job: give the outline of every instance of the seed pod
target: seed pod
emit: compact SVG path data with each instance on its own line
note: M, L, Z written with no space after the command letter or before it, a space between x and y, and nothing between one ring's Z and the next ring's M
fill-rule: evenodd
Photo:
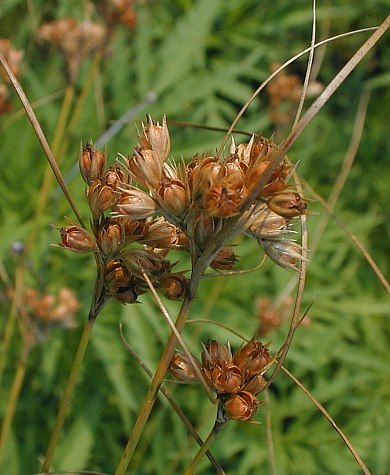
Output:
M230 348L221 343L216 340L208 340L207 344L202 344L203 350L201 355L202 363L203 368L212 369L216 365L221 367L223 362L232 362L232 356Z
M259 402L253 394L247 391L241 391L237 393L229 395L224 402L224 407L227 414L230 419L246 421L250 419L255 415L259 406Z
M274 212L281 216L289 219L304 214L307 206L307 200L303 199L298 193L290 191L286 191L272 196L267 202L268 207Z
M242 388L242 389L255 395L257 395L265 385L266 384L266 380L265 379L262 375L258 374L245 381L245 383Z
M124 264L130 273L143 280L143 272L147 274L151 279L153 281L159 281L165 274L170 273L171 265L169 261L164 259L156 254L142 249L125 249L121 255Z
M65 227L59 228L60 233L62 242L59 246L70 250L76 253L83 254L93 252L97 249L97 245L95 239L90 235L88 231L81 227L76 224L72 223L71 225Z
M174 377L180 381L193 382L198 381L198 377L196 373L192 364L186 355L182 352L176 351L173 356L169 366L168 370ZM196 363L198 361L195 359Z
M261 374L263 369L266 368L270 360L270 356L268 348L260 343L261 342L255 340L251 340L238 351L234 354L233 360L240 368L244 372L245 376L249 378L258 374Z
M135 303L141 293L138 283L138 279L131 275L120 260L110 260L106 265L104 280L105 285L110 295L122 303Z
M157 189L163 177L163 173L162 164L156 154L151 150L144 150L135 148L134 155L129 160L129 170L133 178L139 183L147 187L151 190Z
M210 267L215 270L229 270L233 269L234 265L238 260L235 254L232 249L228 246L224 246L218 253L211 263Z
M79 159L79 166L81 174L85 182L89 185L94 181L99 179L102 177L106 164L106 153L99 150L95 150L93 146L92 142L87 143L84 149L80 145Z
M173 300L179 300L183 298L188 288L189 280L180 273L173 274L166 274L159 280L158 287L161 291L168 299Z
M139 139L139 148L147 150L152 150L160 163L163 163L168 157L170 149L170 137L167 125L165 115L163 118L162 125L154 124L150 115L148 118L148 125L143 128L143 132Z
M242 383L242 375L241 371L239 367L233 363L228 361L222 361L221 363L213 366L209 369L203 367L202 370L210 387L215 390L219 393L235 393L239 391Z
M117 166L112 166L104 172L103 176L103 180L105 184L106 184L115 190L118 190L119 187L123 187L123 185L128 183L128 178L121 168Z
M116 214L121 217L129 218L132 220L142 220L152 216L156 209L155 201L146 193L136 188L132 187L131 188L124 190L119 200L116 204L115 209Z
M244 216L248 218L245 222L246 229L245 234L259 239L269 239L276 238L288 229L288 223L287 219L269 210L267 206L264 203L261 208L256 207L254 213L251 207Z
M244 189L239 190L233 189L222 184L218 185L212 186L204 196L201 207L198 209L204 210L208 216L217 217L229 217L233 215L237 212L238 208L246 194Z
M220 177L220 172L222 167L222 163L218 158L209 156L211 157L203 157L194 161L187 167L189 183L193 201L196 201L204 195L214 183L218 181Z
M185 185L181 180L165 178L158 189L157 195L157 199L161 207L168 213L175 217L182 218L186 215L189 207L189 195Z
M302 256L302 247L295 242L287 239L270 240L262 239L258 239L259 244L260 244L268 256L277 264L282 267L292 269L298 271L298 263L301 261L307 262L307 259Z
M152 247L159 248L166 248L173 249L178 247L179 237L180 230L175 226L168 221L163 218L159 218L149 224L145 228L144 236L141 241L142 243Z
M107 257L111 257L115 255L119 252L123 245L125 241L125 233L124 229L119 221L108 219L99 227L97 235L99 245L102 251Z
M120 195L117 191L106 185L100 180L94 180L88 188L87 193L87 199L92 213L95 218L98 217L107 210L114 206L118 199Z

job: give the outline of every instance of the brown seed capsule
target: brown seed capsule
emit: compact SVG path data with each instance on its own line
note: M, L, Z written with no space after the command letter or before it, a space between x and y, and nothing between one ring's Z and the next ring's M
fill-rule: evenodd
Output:
M203 350L201 355L202 363L203 368L212 369L216 365L221 367L223 362L232 362L232 354L230 349L223 344L215 340L208 340L207 344L203 344Z
M135 303L142 292L139 292L138 279L131 275L120 260L111 260L106 265L104 281L109 294L122 303Z
M119 197L119 193L114 190L110 187L106 185L100 180L96 180L88 187L87 194L87 199L92 213L95 218L98 217L107 210L114 206Z
M273 195L267 202L268 207L274 212L281 216L289 219L304 214L307 206L307 200L303 199L298 193L290 191L284 191L284 192Z
M165 178L158 189L157 198L160 205L165 211L175 217L182 218L186 215L189 207L189 196L185 184L181 180Z
M97 250L97 245L95 239L82 227L73 223L70 225L65 227L59 228L60 233L62 240L60 246L70 250L76 253L84 254L92 252Z
M237 393L229 395L227 399L224 402L224 407L228 416L230 419L246 421L255 415L259 406L259 402L256 398L255 395L247 391L241 391Z
M91 141L89 144L88 142L83 150L80 146L79 159L79 166L81 174L85 182L89 185L96 180L101 179L106 165L106 153L99 150L95 150Z
M220 174L223 164L217 157L203 157L194 161L187 167L189 183L193 201L196 201L208 192L209 188L220 179Z
M271 259L277 264L282 267L292 269L298 271L298 263L301 261L307 262L307 259L302 256L302 247L295 242L287 239L270 240L262 239L258 239L259 243L264 250L267 255Z
M199 381L197 375L192 364L188 358L184 353L178 351L174 353L174 354L170 363L168 370L174 377L180 381L193 382ZM195 359L196 363L198 361Z
M116 214L122 217L129 218L132 220L142 220L152 216L156 209L156 205L153 199L146 193L134 187L123 190L122 195L116 205L115 210Z
M125 241L125 233L124 229L119 221L108 219L101 225L98 231L97 236L99 245L102 251L107 257L111 257L115 255L119 252L123 245Z
M235 393L239 391L242 383L242 374L240 368L236 365L231 362L227 361L223 361L218 365L213 365L210 369L202 368L202 370L210 387L220 393Z
M245 376L249 378L258 374L261 374L263 369L266 368L270 360L270 356L268 348L260 343L261 342L255 340L251 340L238 351L234 354L233 360L241 369L245 375Z
M235 254L232 249L228 246L224 246L218 253L211 263L210 267L215 270L232 270L235 264L238 260Z
M180 273L175 273L173 274L167 274L160 278L158 285L158 287L161 291L168 299L173 300L179 300L183 298L188 288L189 280Z
M265 379L262 375L258 374L249 379L245 381L245 383L242 388L242 389L255 395L257 395L265 385L266 384L266 380Z
M169 261L164 259L156 254L142 249L125 249L121 255L124 264L130 273L143 280L143 272L147 274L152 281L159 281L165 274L170 273L171 265Z
M165 248L174 249L178 247L179 237L180 230L175 226L167 221L163 218L159 218L145 226L144 238L141 241L142 243L155 248Z
M150 116L148 118L148 125L143 128L143 132L139 139L139 145L141 149L149 150L153 151L160 163L163 163L168 157L170 149L170 138L165 116L163 118L162 125L154 124Z
M115 190L118 190L119 187L123 187L124 184L128 184L128 178L126 174L124 173L122 169L116 166L112 166L104 172L103 179L104 183L106 184Z
M256 206L255 211L249 209L245 216L247 219L245 223L246 228L245 234L257 238L271 239L280 236L283 232L287 232L288 224L287 219L269 210L267 205L263 204L260 208Z
M235 214L245 195L245 190L239 190L231 189L223 185L216 185L211 187L205 195L202 201L202 208L208 216L217 217L229 217Z
M129 170L133 178L139 183L147 187L151 190L154 190L158 188L163 178L163 173L162 164L154 151L150 150L134 149L134 155L128 160Z

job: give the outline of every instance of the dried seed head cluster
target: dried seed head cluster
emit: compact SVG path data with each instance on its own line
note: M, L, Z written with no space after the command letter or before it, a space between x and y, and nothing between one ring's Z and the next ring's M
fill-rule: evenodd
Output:
M49 332L53 327L72 328L76 326L75 319L75 315L80 306L79 302L71 289L64 287L58 291L57 295L45 293L41 293L32 288L27 288L24 293L22 299L23 314L29 333L29 340L32 345L47 338ZM9 293L8 297L12 300L13 294Z
M9 39L1 38L0 41L0 51L6 60L9 66L16 77L19 78L21 73L21 63L24 55L23 51L14 49ZM6 114L10 111L11 107L11 103L9 99L9 79L2 68L0 68L0 115Z
M79 68L88 56L105 45L106 36L107 32L105 26L85 20L84 22L79 23L73 18L68 17L48 23L42 25L39 31L39 37L44 40L59 47L64 54L67 62L68 72L70 83L74 82Z
M256 396L265 384L265 380L263 376L273 361L266 346L255 340L250 341L233 354L229 345L227 346L215 340L209 340L203 347L199 366L209 387L216 391L218 398L219 404L223 406L225 413L229 419L234 419L246 421L251 419L255 414L259 406ZM169 370L178 380L193 382L199 380L193 367L184 353L176 352L172 358Z
M239 145L232 144L229 155L224 159L213 156L194 157L187 165L183 161L177 164L169 160L170 138L166 120L156 124L149 118L130 157L123 157L116 165L108 166L106 151L95 150L91 142L79 151L79 164L81 175L86 184L86 196L92 215L91 233L74 223L60 229L62 241L61 246L77 253L95 252L100 259L106 295L125 303L133 303L148 288L144 278L145 273L154 286L171 299L180 299L185 295L189 282L183 272L174 271L168 255L171 250L190 252L193 266L219 234L235 219L235 226L228 236L212 249L208 265L216 271L231 270L238 259L227 241L236 235L243 234L256 238L270 258L283 267L295 269L302 258L300 246L286 237L290 220L306 211L306 200L287 186L293 167L284 160L265 183L255 201L242 212L240 208L257 185L271 159L275 146L269 140L253 137L248 143Z

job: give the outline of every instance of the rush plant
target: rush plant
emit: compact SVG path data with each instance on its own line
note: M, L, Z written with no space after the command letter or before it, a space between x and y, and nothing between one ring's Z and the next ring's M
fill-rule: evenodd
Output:
M0 58L4 71L0 105L5 135L11 135L3 150L10 167L4 167L5 201L20 203L28 192L31 199L14 214L3 208L7 230L15 223L1 271L8 317L3 326L0 373L5 393L0 441L0 467L11 467L11 473L53 473L76 470L80 473L258 473L382 473L389 461L386 449L387 426L381 419L386 385L384 360L386 336L381 327L390 289L381 260L386 248L375 236L376 226L385 226L374 192L382 198L385 182L378 176L378 188L369 195L367 182L359 183L365 167L352 167L364 126L370 89L379 90L389 79L374 68L389 60L381 47L390 19L377 17L362 30L341 30L341 18L356 19L356 6L327 7L292 10L287 3L282 13L274 6L264 18L255 2L200 2L168 2L158 6L159 22L153 18L151 5L127 1L86 2L85 10L74 15L69 4L46 12L43 2L31 2L27 8L32 22L22 30L20 42L35 34L34 48L45 58L45 70L21 67L22 52L12 46L12 34L0 44ZM292 58L270 56L267 42L284 21L286 42L294 36L287 25L308 25L312 14L311 34L301 30ZM17 124L27 116L32 125L23 125L29 149L37 150L30 133L34 129L50 167L44 169L41 160L33 177L30 158L24 158L19 171L12 158L24 150ZM335 128L330 110L335 95L352 83L361 95L356 114L346 99L335 99L335 109L349 112ZM337 151L350 116L352 139L339 172L335 172L344 154ZM319 72L325 48L337 55L338 69L328 66L322 78ZM74 331L74 313L89 302L81 335ZM38 120L41 105L33 102L31 94L48 96L48 113ZM21 100L26 115L12 115L12 87ZM382 138L383 109L369 118ZM12 190L14 173L30 177L29 183ZM349 174L355 182L353 197L342 191ZM346 218L346 225L334 211L341 200ZM75 216L70 219L60 197L64 195ZM367 217L361 214L361 203L370 195ZM362 92L359 69L370 75ZM128 120L138 123L137 133L128 132ZM63 61L64 79L58 79L59 60ZM130 96L138 105L121 109ZM16 14L11 3L4 19ZM375 157L385 173L389 164ZM304 65L288 72L303 57ZM105 117L110 116L122 119L113 124ZM85 141L85 136L100 135L98 139ZM46 139L47 130L52 134L51 146ZM383 156L390 146L383 140ZM56 95L63 99L57 111ZM348 47L336 49L339 40ZM77 149L79 175L75 173ZM11 363L19 354L16 369ZM327 228L330 217L336 225Z

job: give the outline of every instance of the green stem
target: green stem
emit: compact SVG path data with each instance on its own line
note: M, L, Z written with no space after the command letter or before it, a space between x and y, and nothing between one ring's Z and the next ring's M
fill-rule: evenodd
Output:
M139 412L138 416L127 444L125 448L114 475L124 475L130 462L145 426L147 422L155 402L161 385L173 355L177 341L175 336L172 332L166 345L157 369ZM187 296L184 300L178 316L175 325L179 333L183 331L187 318L188 313L192 300L191 296Z
M193 475L195 470L207 452L211 447L217 436L227 421L226 419L222 420L221 421L217 419L212 430L207 438L201 447L184 473L184 475ZM218 412L220 412L220 408L218 408Z
M42 472L48 472L51 466L54 454L65 419L72 395L76 383L79 375L82 363L90 338L93 327L95 322L95 318L89 318L86 323L79 344L73 363L64 393L61 402L55 423L55 424L48 446L44 462L42 466Z
M0 434L0 460L2 458L4 447L15 413L26 371L26 363L32 346L31 343L31 334L27 332L23 341L23 345L14 379L12 385L8 403Z

